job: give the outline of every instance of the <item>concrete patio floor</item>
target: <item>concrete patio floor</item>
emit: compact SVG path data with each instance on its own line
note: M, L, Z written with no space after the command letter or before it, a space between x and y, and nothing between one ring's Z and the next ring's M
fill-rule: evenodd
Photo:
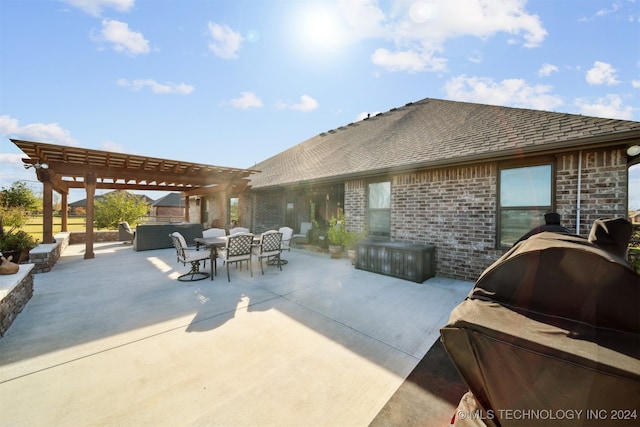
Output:
M230 284L220 260L216 279L184 283L175 278L189 269L176 262L174 249L135 252L130 245L113 242L95 244L96 259L83 260L84 245L70 245L51 272L34 276L34 296L0 340L0 424L10 426L104 425L339 426L368 426L437 339L453 308L465 298L473 283L436 277L420 284L356 270L347 259L331 260L328 255L293 249L282 256L290 262L281 269L269 266L262 277L257 261L253 266L253 279L247 270L232 267Z

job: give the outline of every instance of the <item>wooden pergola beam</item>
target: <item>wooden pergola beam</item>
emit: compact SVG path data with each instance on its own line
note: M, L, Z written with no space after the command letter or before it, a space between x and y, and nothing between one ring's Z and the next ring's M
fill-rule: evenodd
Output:
M158 191L178 191L184 193L187 200L191 196L204 196L230 190L240 192L248 187L250 176L260 171L249 169L243 169L164 159L74 147L11 139L28 157L22 162L33 165L48 165L47 169L38 169L37 177L44 184L44 207L43 242L53 242L52 229L52 190L61 193L66 204L66 197L72 188L85 188L87 192L87 233L85 258L93 258L93 206L95 189ZM63 229L66 228L66 211L63 211ZM188 209L184 219L188 221Z

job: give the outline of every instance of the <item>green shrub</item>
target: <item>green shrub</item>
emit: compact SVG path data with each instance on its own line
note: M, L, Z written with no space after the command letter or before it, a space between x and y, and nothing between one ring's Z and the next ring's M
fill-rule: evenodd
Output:
M9 232L5 232L0 239L0 251L6 252L11 251L17 251L28 250L33 248L37 246L38 242L29 234L24 231L20 230L20 231Z

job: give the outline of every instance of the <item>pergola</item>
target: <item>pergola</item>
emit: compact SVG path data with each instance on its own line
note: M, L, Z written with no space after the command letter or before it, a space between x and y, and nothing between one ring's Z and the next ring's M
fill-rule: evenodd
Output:
M85 188L87 196L86 215L86 245L85 258L95 258L93 249L94 237L94 198L96 189L164 191L179 191L185 195L185 221L189 221L189 196L204 196L233 189L237 193L249 186L249 177L257 170L233 168L89 149L14 139L10 139L29 157L22 160L26 167L34 167L38 180L43 183L43 243L53 243L53 191L59 192L62 199L62 231L67 231L68 215L68 195L71 188Z

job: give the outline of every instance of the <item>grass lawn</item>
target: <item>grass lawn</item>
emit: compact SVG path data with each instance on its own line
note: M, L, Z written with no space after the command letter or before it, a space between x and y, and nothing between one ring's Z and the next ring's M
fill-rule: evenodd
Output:
M29 223L21 229L25 231L41 242L43 238L43 234L42 230L43 226L43 215L31 216ZM68 216L67 226L68 231L85 231L85 216ZM61 216L53 216L53 234L55 234L62 231L61 224Z

